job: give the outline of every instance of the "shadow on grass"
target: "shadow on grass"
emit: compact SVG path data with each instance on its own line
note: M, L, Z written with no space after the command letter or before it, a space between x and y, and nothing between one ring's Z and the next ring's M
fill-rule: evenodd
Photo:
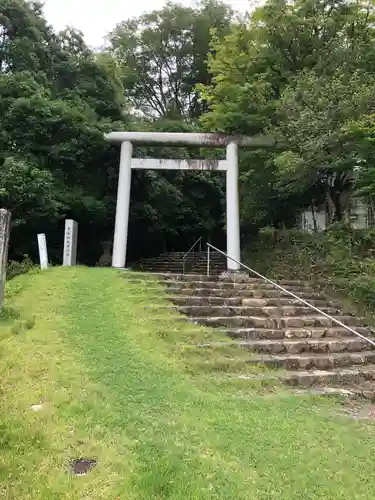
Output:
M3 339L13 335L18 335L22 333L32 329L35 324L35 317L21 318L21 312L15 308L11 307L5 307L0 313L0 339Z
M0 326L2 322L3 323L7 323L11 321L16 320L20 318L20 313L16 308L7 306L0 311Z

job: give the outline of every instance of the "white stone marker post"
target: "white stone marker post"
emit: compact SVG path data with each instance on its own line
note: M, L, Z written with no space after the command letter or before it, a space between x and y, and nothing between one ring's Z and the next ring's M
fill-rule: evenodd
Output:
M0 209L0 311L2 310L3 306L5 290L6 272L7 261L10 231L11 213L4 209Z
M78 223L71 219L67 219L65 222L64 248L63 253L63 266L76 266L77 248Z
M40 264L41 269L43 270L48 268L48 256L46 238L45 234L42 233L37 235L39 252Z

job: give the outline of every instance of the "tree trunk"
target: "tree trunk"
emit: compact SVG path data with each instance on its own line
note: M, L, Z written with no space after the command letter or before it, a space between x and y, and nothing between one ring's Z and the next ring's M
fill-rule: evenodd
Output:
M328 224L326 225L330 225L334 220L335 212L335 206L330 193L331 192L327 191L326 200L326 206L328 218Z
M341 198L341 193L337 192L333 194L332 198L334 205L335 212L333 220L335 222L340 222L343 220L343 216Z
M373 227L374 223L375 213L375 207L374 200L372 195L370 195L369 198L369 216L368 227Z
M330 222L342 222L344 218L345 211L348 205L350 195L351 191L352 182L350 178L345 174L336 174L332 179L333 182L329 183L327 191L327 199L331 211L331 215Z
M312 214L313 224L314 232L316 233L318 229L317 227L316 214L315 210L314 201L311 206L311 210Z
M331 205L332 214L331 215L331 222L342 222L343 218L343 203L344 199L343 192L336 188L330 188L329 197Z

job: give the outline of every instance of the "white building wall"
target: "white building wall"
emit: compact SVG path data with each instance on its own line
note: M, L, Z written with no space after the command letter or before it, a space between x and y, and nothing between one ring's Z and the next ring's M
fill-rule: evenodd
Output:
M312 210L302 212L301 229L308 232L314 232L314 219ZM315 214L316 226L318 231L326 229L326 213L323 211L316 211Z
M358 199L354 199L351 205L350 216L350 222L351 226L355 229L364 229L369 227L369 209L367 204L362 200Z
M364 200L353 198L351 204L347 218L348 223L355 229L365 229L369 227L369 208L367 204ZM314 219L312 209L304 211L301 215L301 230L309 232L314 232ZM321 210L315 209L315 217L317 229L319 231L326 229L327 225L327 211L320 209Z

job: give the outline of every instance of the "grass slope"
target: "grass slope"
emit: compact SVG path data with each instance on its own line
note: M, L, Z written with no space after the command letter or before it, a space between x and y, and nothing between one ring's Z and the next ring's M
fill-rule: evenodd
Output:
M374 480L374 426L335 415L338 402L290 396L280 391L265 397L254 392L245 393L220 387L208 378L194 375L187 357L176 347L176 341L185 341L192 327L174 319L173 313L156 314L153 309L145 309L145 303L160 303L162 293L143 284L129 282L112 270L74 268L50 270L44 273L19 277L10 284L10 306L0 323L0 395L0 498L21 500L78 499L169 500L234 499L280 500L339 499L373 499ZM92 457L98 460L98 467L86 476L72 477L66 470L67 463L75 457ZM212 336L212 332L196 328L192 334L194 340ZM32 412L30 405L46 403L42 411ZM15 309L21 314L17 320Z

